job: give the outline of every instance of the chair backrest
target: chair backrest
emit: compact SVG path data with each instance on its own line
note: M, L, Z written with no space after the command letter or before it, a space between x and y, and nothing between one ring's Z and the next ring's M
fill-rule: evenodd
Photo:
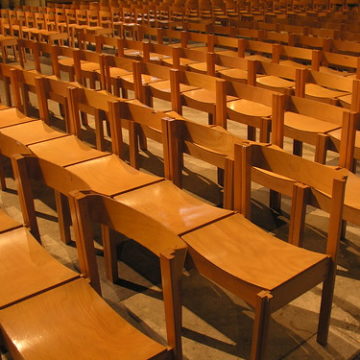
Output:
M288 153L275 146L252 144L235 145L234 192L234 206L247 217L250 213L250 195L251 179L258 181L263 185L281 192L292 196L293 201L300 201L299 208L304 209L304 202L324 210L330 213L327 249L327 253L336 261L342 222L342 209L344 200L346 177L342 171ZM297 195L297 189L305 191L303 195ZM265 175L261 170L266 170Z

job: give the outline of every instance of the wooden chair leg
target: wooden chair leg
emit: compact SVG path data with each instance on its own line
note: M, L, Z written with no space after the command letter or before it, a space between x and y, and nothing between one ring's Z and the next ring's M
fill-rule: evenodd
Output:
M5 171L4 157L1 154L0 157L0 189L3 191L5 191L7 188L6 184Z
M333 263L329 266L332 266L332 268L329 272L329 276L323 283L322 295L320 312L317 337L317 342L324 346L327 344L331 313L333 298L335 282L336 272L336 265L337 264Z
M116 242L111 240L111 231L109 227L101 224L101 234L103 243L104 259L105 273L108 280L116 283L119 278L117 263L117 246Z
M95 128L96 144L96 148L101 151L103 151L105 147L104 140L104 135L103 120L102 115L100 111L96 111L95 114Z
M253 328L252 341L250 359L253 360L260 360L264 358L267 339L268 333L268 328L270 317L270 308L269 303L272 297L270 293L266 291L261 291L257 296L257 301L255 307L255 316Z
M278 212L281 212L281 195L280 193L273 190L270 190L269 199L269 204L270 208Z
M328 140L329 137L325 134L318 134L316 142L315 154L314 161L322 164L326 164L326 154L327 150Z
M303 145L301 141L295 140L293 142L293 154L295 155L302 156L303 150Z
M165 311L166 329L167 331L168 345L174 349L174 360L182 360L181 330L182 324L182 314L180 293L181 285L181 277L186 254L186 249L176 249L168 252L160 254L160 259L162 282Z
M69 208L67 198L62 194L56 191L54 191L55 198L57 211L58 215L58 221L61 241L67 244L71 243L71 235L70 230L71 220Z
M306 206L308 201L309 189L311 189L307 186L299 183L298 184L294 184L292 198L291 214L290 219L291 219L288 238L288 242L296 246L302 246L302 237L305 219L306 211Z
M247 139L250 140L255 141L256 139L256 128L254 127L248 126L247 129Z
M36 239L41 243L39 230L37 222L31 185L27 171L25 160L25 158L21 156L16 156L11 159L12 163L12 166L16 183L18 195L24 223L24 225L30 228L31 232Z

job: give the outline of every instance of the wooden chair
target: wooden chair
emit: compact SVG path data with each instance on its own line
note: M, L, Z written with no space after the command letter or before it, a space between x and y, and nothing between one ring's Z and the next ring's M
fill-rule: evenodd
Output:
M271 63L256 61L250 61L248 65L249 76L254 73L257 74L255 82L256 86L263 87L275 91L290 95L294 93L295 88L296 72L296 68L292 66L281 65L276 63ZM251 84L253 81L250 77L248 81Z
M174 359L182 359L181 340L181 327L180 284L183 266L186 253L186 246L176 234L164 224L152 217L133 207L116 200L95 194L86 196L79 194L74 202L76 209L80 231L80 235L89 246L93 244L92 223L98 223L111 228L116 231L137 242L160 258L161 271L165 312L167 335L169 345L174 351ZM95 258L93 255L93 266L97 268Z
M4 343L12 356L35 357L51 356L58 359L70 356L84 356L85 352L90 356L106 356L114 359L119 357L131 359L135 355L143 359L171 359L173 350L162 346L141 333L114 312L89 285L88 280L80 278L79 274L65 267L49 255L25 228L10 219L1 211L1 236L2 276L13 281L4 281L0 315L2 326L1 332ZM80 240L77 245L81 256L80 266L84 276L89 276L89 266L94 257L94 252L88 251L89 244L80 245ZM30 342L30 346L24 347L20 345L31 338L39 340ZM41 161L39 165L46 173L48 164ZM100 332L104 338L100 347L97 341ZM19 312L27 318L25 325L22 318L19 324ZM69 180L64 169L62 181ZM100 293L99 283L93 284L94 288ZM81 340L75 335L82 333ZM138 346L146 347L139 351ZM76 182L73 174L72 179ZM45 342L39 341L44 338Z
M0 297L0 304L1 314L7 309L28 298L39 294L49 289L60 286L65 283L79 278L79 274L61 264L52 257L31 234L29 230L9 217L3 210L0 210L1 226L0 238L1 258L1 277L4 282L3 286L3 290ZM5 280L11 278L11 282Z
M310 71L306 69L297 69L297 77L295 85L295 91L297 96L311 98L320 101L336 105L339 101L344 103L349 107L352 101L357 101L356 97L352 98L351 94L354 86L353 79L320 72L314 71Z
M311 66L316 69L318 58L319 50L314 50L285 45L273 44L273 54L272 61L281 65L290 66L303 69Z
M169 162L168 168L170 169L169 179L181 188L183 183L182 178L182 172L184 165L183 155L187 154L207 162L222 170L223 174L219 175L223 178L223 199L222 203L224 208L233 209L233 170L234 148L234 143L240 143L241 139L237 138L221 128L202 125L186 120L175 119L169 120L164 123L168 126Z
M286 243L275 238L252 224L242 214L235 214L181 236L188 246L188 251L197 269L201 274L245 300L255 311L250 359L265 359L267 337L270 314L319 283L324 282L317 341L324 345L327 341L336 268L336 260L341 224L341 213L344 195L345 177L336 170L298 158L298 161L287 162L283 168L287 171L286 178L291 178L292 172L300 169L299 162L306 165L300 175L303 181L309 180L309 198L316 202L326 203L326 210L330 212L330 222L326 254L315 253ZM244 150L237 148L235 155L235 206L240 210L250 189L251 163L257 167L266 164L271 152L277 154L278 150L272 150L260 145L244 146ZM315 183L316 187L311 186L314 180L321 177L324 181ZM317 178L312 176L314 167L319 174ZM275 155L276 163L280 168L279 156ZM324 177L324 168L329 176ZM306 187L299 183L298 187Z
M103 68L100 69L100 72L103 71L102 80L104 84L101 86L104 88L110 93L118 97L121 95L124 98L128 98L128 90L134 90L134 83L130 83L122 80L122 77L125 76L132 75L135 68L134 62L138 62L135 60L117 56L105 55L103 58Z
M235 98L234 101L227 102L226 106L221 110L225 113L218 118L226 120L223 122L217 122L217 124L225 128L227 127L227 119L247 125L248 129L248 139L256 141L256 129L259 129L259 142L268 142L271 128L271 122L275 120L281 113L282 109L283 97L280 93L265 89L237 82L226 82L226 93ZM220 108L217 110L220 112Z
M209 115L209 123L221 124L225 122L224 117L224 107L227 101L231 101L237 99L231 96L228 96L224 90L225 86L225 80L206 75L193 72L171 69L171 82L172 110L182 115L182 106L188 106L198 110L207 112ZM184 84L196 87L196 89L187 91L180 93L180 84Z

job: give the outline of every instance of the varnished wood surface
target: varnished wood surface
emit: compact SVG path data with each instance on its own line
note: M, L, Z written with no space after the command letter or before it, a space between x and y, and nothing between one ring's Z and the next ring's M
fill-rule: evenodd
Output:
M16 347L22 358L32 360L59 359L100 360L98 359L131 360L155 359L157 355L166 353L166 348L144 335L119 316L88 284L85 280L79 279L22 302L16 305L0 311L0 320L4 331L11 340L10 347ZM26 319L26 323L24 327L24 319Z
M324 98L329 98L327 99L336 98L342 96L347 95L347 93L343 91L335 90L326 88L322 86L312 83L306 83L305 86L305 94L313 97ZM336 85L335 83L334 86Z
M65 133L55 130L48 126L41 120L37 120L18 125L13 126L1 129L1 133L25 145L28 145L39 142L67 136Z
M79 275L61 264L48 254L46 250L41 246L25 228L19 228L0 234L0 276L1 286L0 307L6 306L12 303L44 290L63 283L80 276Z
M0 128L4 128L6 127L15 125L32 121L34 121L34 119L29 117L27 117L17 109L15 108L8 108L4 107L0 112Z
M115 155L107 155L109 156L102 157L70 166L66 168L69 172L75 174L87 183L93 191L109 196L122 193L134 189L159 181L162 179L159 177L141 172L128 165L122 161Z
M207 204L189 195L168 181L163 181L158 183L135 190L116 197L115 199L139 211L152 217L170 229L176 234L181 234L232 213L231 211L215 207Z
M7 214L4 210L0 209L0 233L16 228L21 226L21 224L16 221L8 215Z
M244 99L238 99L240 100L231 101L227 103L227 108L231 110L232 111L251 116L256 116L267 117L271 116L272 112L272 111L271 107L252 101Z
M325 260L327 256L296 247L278 239L256 226L241 215L235 214L182 236L183 240L192 248L217 267L244 282L258 286L267 290L271 290L288 281L320 261Z
M269 76L262 76L257 78L256 81L258 84L271 87L274 88L293 88L295 84L294 82L283 78L271 75Z
M48 161L55 163L61 166L71 165L77 163L91 159L99 157L106 156L107 153L94 149L87 145L76 137L72 135L68 135L60 138L49 141L39 143L29 146L29 149L37 156Z

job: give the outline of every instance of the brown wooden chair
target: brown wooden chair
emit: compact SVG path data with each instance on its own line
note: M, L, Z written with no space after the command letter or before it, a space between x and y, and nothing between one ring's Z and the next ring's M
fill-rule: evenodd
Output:
M236 148L235 159L235 207L241 210L248 205L247 198L250 188L251 166L260 167L267 164L270 156L276 159L275 163L278 168L284 167L288 179L301 168L300 178L308 187L310 201L321 202L330 213L330 221L326 254L315 253L292 245L279 240L252 224L242 214L234 214L182 236L188 247L188 251L197 269L201 274L245 300L255 311L250 359L265 359L267 337L270 314L319 283L324 282L317 339L324 346L327 341L336 268L336 261L341 225L341 213L344 195L345 179L341 172L300 158L284 163L279 161L278 150L259 145L244 145L244 148ZM294 156L282 152L280 154L294 158ZM298 183L299 188L307 186ZM315 181L320 178L324 181L320 182ZM313 176L314 171L320 175ZM325 170L328 176L324 176Z
M160 258L161 271L167 335L169 345L174 351L174 359L182 359L181 338L181 316L180 293L182 271L186 253L186 246L178 236L163 223L130 205L103 196L92 194L85 196L81 194L77 194L73 201L78 220L79 234L83 239L81 240L89 245L93 244L93 235L91 230L93 223L99 223L103 226L107 226L116 231L137 242ZM92 258L92 266L97 269L95 255ZM92 253L96 252L92 245Z
M234 136L221 128L198 124L187 120L173 119L169 119L163 122L169 127L167 131L169 139L167 140L169 148L169 179L182 189L183 179L182 173L184 165L184 154L200 159L222 170L223 194L223 198L222 203L224 208L233 209L233 171L234 149L234 144L242 141L241 139Z

